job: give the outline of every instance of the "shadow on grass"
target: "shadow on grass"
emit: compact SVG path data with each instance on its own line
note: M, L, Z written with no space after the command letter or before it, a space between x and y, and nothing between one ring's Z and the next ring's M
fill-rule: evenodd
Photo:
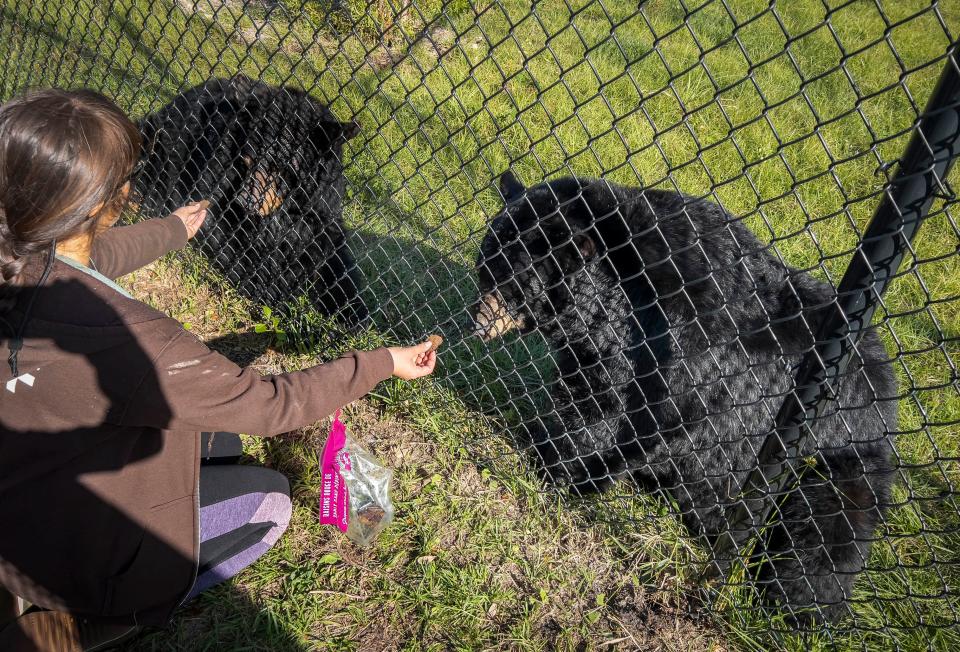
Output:
M473 265L465 253L444 254L425 241L355 232L351 244L366 281L366 294L377 328L402 343L418 342L431 333L442 335L444 342L436 378L442 385L454 391L469 410L485 414L509 424L516 424L535 416L536 410L544 405L543 397L531 400L550 379L553 365L546 343L536 335L521 337L512 335L490 342L484 342L473 333L472 309L479 297Z
M120 648L128 652L202 650L262 650L274 652L303 652L312 648L296 635L285 628L281 618L273 617L267 609L231 583L227 583L202 594L178 610L167 628L146 633Z
M461 338L468 324L468 309L475 299L475 275L472 268L435 248L428 238L416 239L395 235L380 235L364 231L355 231L351 234L349 242L365 282L364 296L371 310L375 326L381 331L394 337L401 342L416 340L432 333L442 334L449 343Z
M310 354L326 360L350 347L375 346L378 338L393 344L413 344L434 333L445 338L435 379L458 395L467 410L490 416L504 424L517 425L536 417L549 403L542 388L552 382L554 363L545 340L536 335L520 337L512 335L487 343L472 334L472 307L478 297L473 267L464 262L465 256L444 254L426 240L352 230L347 239L363 280L362 295L371 315L369 334L345 331L332 321L310 314L309 307L273 307L273 313L282 315L277 323L267 325L267 332L227 334L207 344L241 366L249 365L271 348L283 354Z

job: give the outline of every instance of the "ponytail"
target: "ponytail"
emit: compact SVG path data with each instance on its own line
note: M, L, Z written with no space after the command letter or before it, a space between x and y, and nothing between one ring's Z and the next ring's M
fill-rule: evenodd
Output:
M25 284L24 273L30 260L49 250L52 264L52 244L93 232L104 209L116 210L125 185L139 155L140 137L136 127L111 100L91 91L66 91L53 89L32 92L0 105L0 319L16 305L18 291Z
M25 264L35 252L31 246L18 243L14 235L7 226L2 207L0 207L0 316L12 309L16 303L18 289L21 284L21 278ZM43 249L42 245L39 249Z

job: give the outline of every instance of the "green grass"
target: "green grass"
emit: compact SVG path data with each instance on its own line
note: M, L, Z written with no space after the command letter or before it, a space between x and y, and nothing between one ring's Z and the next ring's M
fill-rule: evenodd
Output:
M948 41L937 15L955 35L960 27L960 2L901 1L829 3L811 0L778 3L774 13L765 1L647 2L576 0L483 3L423 1L397 14L396 3L347 0L332 15L326 2L285 0L280 9L242 11L235 2L49 0L43 3L0 0L0 98L28 85L90 85L105 91L135 116L158 108L178 90L214 75L246 74L306 88L364 129L346 152L350 194L345 213L379 328L354 343L295 337L273 358L284 368L307 364L349 346L406 341L440 329L449 341L437 382L384 385L364 407L362 426L376 432L383 417L431 453L408 470L393 445L382 443L398 470L399 520L372 552L358 553L315 525L310 512L315 489L315 447L297 438L278 446L250 441L253 454L298 478L298 512L290 536L232 588L217 591L180 619L172 638L154 637L144 645L161 648L175 640L240 640L257 632L298 645L352 649L371 631L384 631L409 649L562 648L623 638L625 594L637 605L657 595L680 614L699 550L661 516L664 507L644 497L570 510L542 493L502 433L541 404L542 395L531 390L552 374L547 347L535 337L505 339L490 350L461 335L458 325L474 296L472 262L487 219L499 210L494 178L510 165L527 182L573 173L709 196L739 216L790 263L837 282L885 183L880 164L896 161L914 118L933 88ZM781 622L752 616L739 589L720 592L717 622L688 627L744 648L957 649L960 572L960 517L957 510L960 404L955 370L960 349L960 267L956 221L937 203L877 318L902 384L899 454L904 468L894 508L859 586L851 633L790 636ZM166 309L185 321L207 321L218 332L250 326L227 298L209 319L186 296L202 290L199 280ZM600 591L578 561L577 537L590 539L591 564L607 570ZM516 513L499 512L501 491ZM636 629L660 632L653 619ZM276 328L302 332L303 321ZM306 316L309 333L322 331Z
M320 481L319 455L328 424L321 424L275 440L246 439L249 457L284 472L290 478L296 507L291 528L271 552L230 586L219 588L182 610L170 631L142 639L131 649L485 649L574 650L583 645L593 648L610 641L666 642L678 649L708 649L722 638L715 626L697 625L685 615L687 603L681 590L689 565L700 557L662 506L626 501L603 506L602 518L566 506L555 496L542 492L534 478L499 439L491 437L488 422L465 410L457 395L436 383L390 381L347 409L345 419L352 434L396 471L393 489L397 518L370 550L357 549L334 530L317 524L317 492ZM247 355L265 373L294 369L316 362L315 354L298 352L295 340L279 343L276 329L260 332L247 307L231 293L213 290L192 261L175 260L139 272L123 281L133 293L186 323L202 338L219 341L217 348L234 357ZM324 348L325 358L348 348L368 348L378 342L368 333ZM481 443L489 462L479 467L475 461ZM637 521L630 529L621 527L627 517Z

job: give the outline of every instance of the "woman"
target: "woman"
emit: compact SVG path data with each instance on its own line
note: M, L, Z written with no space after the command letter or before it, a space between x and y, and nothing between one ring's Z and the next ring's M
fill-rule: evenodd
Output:
M324 365L277 376L262 376L215 353L173 319L133 299L111 281L185 245L206 218L199 206L183 207L167 218L111 229L124 204L140 144L136 128L116 106L96 93L51 90L31 93L0 106L0 347L10 353L0 372L0 520L7 526L0 540L0 583L10 592L50 611L28 614L3 631L10 641L45 628L70 638L51 645L60 649L89 649L130 631L132 625L163 624L182 602L239 571L275 543L290 519L289 487L284 476L264 468L233 465L241 449L237 431L271 436L311 424L365 393L392 374L407 380L432 373L436 359L428 344L353 353Z

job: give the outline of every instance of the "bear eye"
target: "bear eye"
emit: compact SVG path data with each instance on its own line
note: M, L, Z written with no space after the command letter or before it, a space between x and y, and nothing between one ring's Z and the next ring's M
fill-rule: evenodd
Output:
M516 229L511 227L508 227L494 232L496 242L502 249L512 244L517 240L518 236Z

